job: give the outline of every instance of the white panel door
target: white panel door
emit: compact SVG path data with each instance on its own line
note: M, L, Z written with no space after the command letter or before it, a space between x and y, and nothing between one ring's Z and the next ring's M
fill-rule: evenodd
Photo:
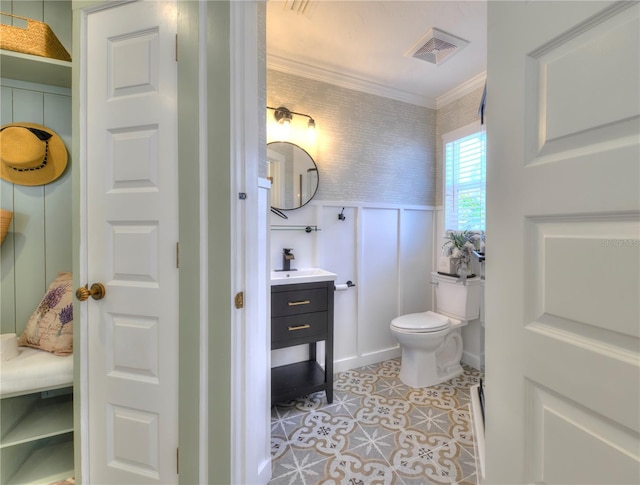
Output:
M640 145L640 4L636 2L488 2L487 186L486 341L486 483L607 484L640 484Z
M114 484L177 483L176 459L178 439L177 419L178 331L178 271L176 265L176 245L178 234L176 85L177 69L175 60L176 2L145 1L120 5L88 14L86 62L87 117L86 124L87 273L88 283L103 282L106 288L106 297L100 301L87 300L88 309L89 475L83 478L90 484Z

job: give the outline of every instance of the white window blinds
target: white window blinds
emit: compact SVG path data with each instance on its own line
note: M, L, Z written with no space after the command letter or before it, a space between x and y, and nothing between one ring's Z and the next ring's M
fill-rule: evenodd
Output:
M486 177L485 134L478 122L443 136L445 163L445 224L447 230L485 230L486 208L485 181Z

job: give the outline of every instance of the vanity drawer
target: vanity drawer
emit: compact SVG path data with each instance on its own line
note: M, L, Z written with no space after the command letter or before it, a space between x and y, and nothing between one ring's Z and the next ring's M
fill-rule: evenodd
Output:
M278 292L272 292L271 299L271 309L272 316L276 317L323 311L326 311L328 307L328 301L327 288L315 288L308 289Z
M271 318L271 335L272 349L278 348L321 340L325 340L327 333L327 312L317 312L306 314Z

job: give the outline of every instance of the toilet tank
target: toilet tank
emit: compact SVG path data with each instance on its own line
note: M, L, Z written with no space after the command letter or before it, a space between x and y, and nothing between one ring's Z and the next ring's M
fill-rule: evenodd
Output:
M432 275L432 280L436 285L436 306L435 311L462 321L469 321L479 318L480 312L481 286L481 281L479 277L468 279L463 283L459 278L441 275L434 272Z

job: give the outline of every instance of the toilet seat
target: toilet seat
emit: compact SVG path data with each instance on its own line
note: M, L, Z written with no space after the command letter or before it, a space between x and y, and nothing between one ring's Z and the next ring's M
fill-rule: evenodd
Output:
M396 328L401 329L407 332L422 333L427 333L439 331L449 328L451 326L451 322L448 317L431 311L403 315L392 320L391 325Z

